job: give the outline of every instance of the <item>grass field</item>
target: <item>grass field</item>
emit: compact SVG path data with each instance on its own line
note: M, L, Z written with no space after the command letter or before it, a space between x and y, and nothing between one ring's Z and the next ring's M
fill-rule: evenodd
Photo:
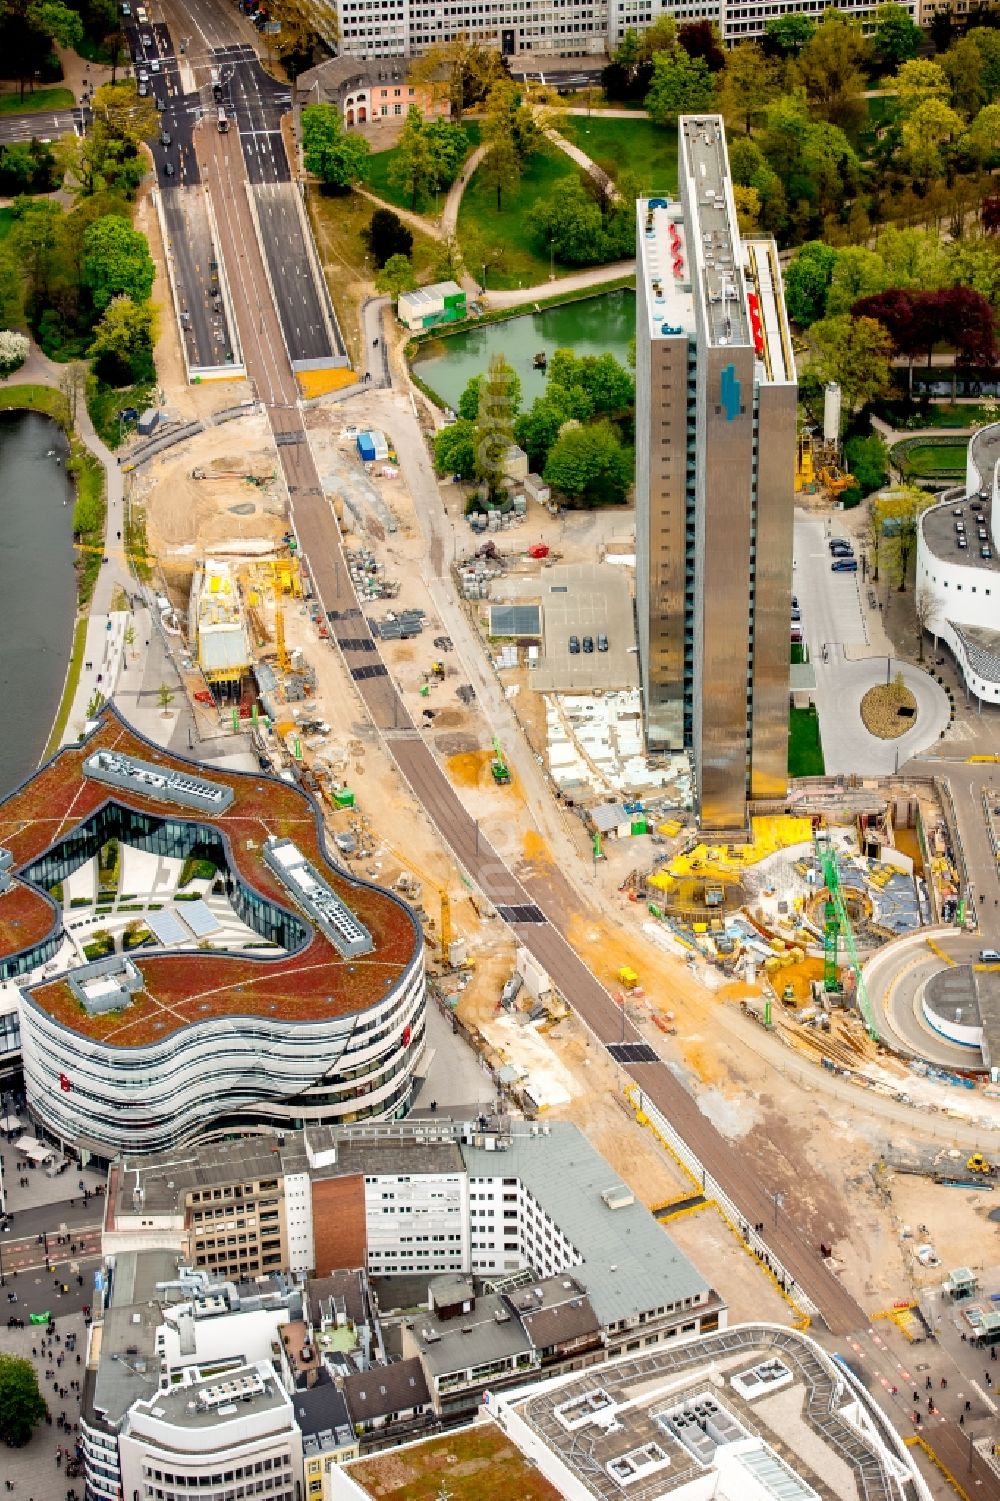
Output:
M618 175L615 169L631 171L636 176L643 191L674 193L677 188L677 133L675 128L663 128L646 119L604 118L596 114L588 116L566 116L558 127L560 133L613 175Z
M39 411L55 419L62 427L67 428L69 424L69 406L66 396L60 391L46 386L27 384L16 384L8 386L0 386L0 409L27 409Z
M415 206L411 204L410 196L389 181L390 167L397 154L397 147L386 151L375 153L369 157L366 168L366 185L371 191L395 206L420 213L438 213L443 203L447 190L428 198L418 199ZM464 121L462 125L469 137L469 154L480 144L480 133L478 121Z
M308 198L308 210L322 265L338 320L352 363L356 366L360 358L359 327L359 305L367 291L367 279L372 273L360 232L369 224L376 207L371 201L355 193L333 194L311 189ZM412 260L418 283L433 280L435 266L442 252L443 246L432 237L415 231L412 252Z
M62 696L53 726L42 760L48 760L58 748L63 738L79 680L85 647L88 623L87 615L78 618L75 624L72 649Z
M503 246L506 251L502 267L490 268L487 279L489 286L495 289L515 288L521 285L536 285L548 280L550 259L528 230L528 214L537 200L558 194L560 182L579 171L565 154L552 147L546 146L528 158L524 172L516 188L504 192L500 212L496 206L496 191L480 167L473 175L463 197L458 219L458 237L464 251L468 245L467 264L471 275L478 278L482 272L471 249L477 236L491 245Z
M14 222L14 212L12 208L8 207L4 207L0 209L0 244L6 239Z
M963 436L950 440L943 438L935 440L909 439L895 445L890 453L891 460L904 476L921 479L947 479L951 477L964 475L966 466L967 441Z
M945 428L966 429L977 428L997 421L1000 416L1000 405L993 403L967 403L957 404L933 402L913 416L911 425L920 428ZM884 402L877 413L898 430L905 429L907 408Z
M75 99L71 90L61 86L38 89L25 95L22 103L19 91L0 94L0 115L43 112L72 109L75 103Z
M817 713L814 707L804 709L789 709L788 771L790 777L821 776L825 770Z

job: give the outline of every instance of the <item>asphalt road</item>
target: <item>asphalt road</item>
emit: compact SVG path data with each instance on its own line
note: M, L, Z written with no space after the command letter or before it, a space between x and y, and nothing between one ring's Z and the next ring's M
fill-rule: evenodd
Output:
M0 117L0 145L34 140L49 141L74 132L79 134L89 117L89 111L79 108L61 111L27 112ZM30 94L25 100L30 102Z
M927 758L911 761L906 768L920 774L944 778L949 782L974 898L982 946L1000 948L1000 869L992 848L983 808L984 792L1000 802L1000 764L955 762Z

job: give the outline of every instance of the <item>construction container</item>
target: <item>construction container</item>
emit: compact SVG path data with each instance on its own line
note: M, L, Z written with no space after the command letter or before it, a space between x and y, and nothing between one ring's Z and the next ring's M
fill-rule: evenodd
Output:
M644 835L649 832L647 820L644 818L632 819L630 832L632 836Z
M334 791L333 797L337 807L342 808L353 808L355 805L355 796L352 790L346 787Z

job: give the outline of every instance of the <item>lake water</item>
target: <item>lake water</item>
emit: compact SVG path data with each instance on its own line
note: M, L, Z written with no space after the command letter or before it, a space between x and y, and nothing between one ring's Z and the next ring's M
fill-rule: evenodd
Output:
M446 403L454 409L469 379L486 371L492 353L501 352L521 377L523 409L544 392L546 372L532 368L534 355L543 350L550 358L557 348L570 348L578 355L610 353L626 365L630 343L635 333L635 298L632 290L620 290L486 325L430 341L421 347L413 361L414 372Z
M0 411L0 692L4 711L0 716L0 796L4 795L33 771L44 751L59 704L71 650L76 601L72 524L72 486L64 467L69 446L53 421L33 412Z

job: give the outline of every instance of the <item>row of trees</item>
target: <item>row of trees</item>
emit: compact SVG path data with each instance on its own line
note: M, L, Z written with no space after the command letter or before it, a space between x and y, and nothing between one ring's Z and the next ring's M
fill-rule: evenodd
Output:
M634 383L631 375L611 355L577 357L571 350L558 350L549 363L545 394L522 413L520 378L501 356L492 357L487 375L472 378L459 401L457 421L436 434L434 463L440 473L456 473L464 479L479 481L492 501L504 494L503 476L508 450L515 442L525 449L533 467L567 503L586 507L624 502L634 477L634 459L630 444L634 417Z

